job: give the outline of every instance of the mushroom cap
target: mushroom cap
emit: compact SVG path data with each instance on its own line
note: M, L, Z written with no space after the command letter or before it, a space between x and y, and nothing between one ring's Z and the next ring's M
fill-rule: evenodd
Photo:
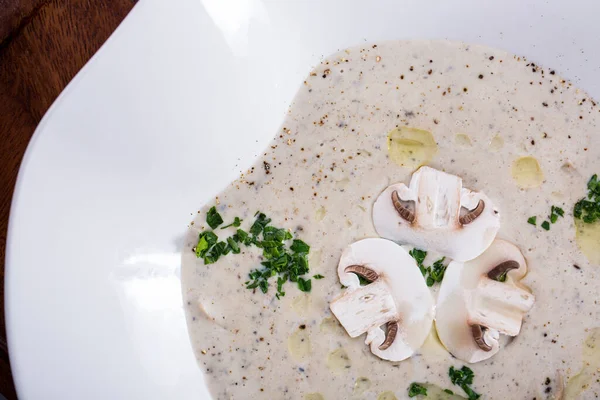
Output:
M377 233L383 237L404 244L409 244L419 248L433 250L456 261L465 261L473 259L485 251L494 239L500 227L500 214L490 199L483 192L476 192L463 188L461 178L429 167L422 167L412 175L409 187L402 183L393 184L384 190L374 203L373 210L373 220ZM408 218L406 209L396 209L393 199L396 194L401 202L413 202L414 213ZM474 218L461 218L461 208L465 210L477 210Z
M394 318L386 317L387 321L377 320L376 315L371 318L376 322L366 329L367 335L365 343L370 346L372 353L381 358L392 361L401 361L413 355L415 351L421 347L430 332L434 314L434 300L416 263L406 250L391 241L378 238L369 238L353 243L344 250L339 263L338 270L340 281L347 288L343 295L331 303L331 310L342 323L345 317L341 314L349 310L344 309L346 299L381 288L390 294L395 306ZM348 266L364 265L378 274L377 281L361 287L358 277L355 273L345 271ZM381 327L388 321L398 321L398 330L390 347L382 346L386 338L386 333Z
M440 341L453 356L467 362L474 363L490 358L500 350L499 332L516 336L519 332L523 316L533 305L534 297L518 282L527 274L527 267L523 255L515 245L503 240L496 239L485 252L475 259L464 263L452 261L447 268L440 289L437 302L435 324ZM483 334L486 344L492 347L488 352L480 348L473 337L472 325L476 324L486 326L478 318L485 314L498 319L494 321L495 327L485 330ZM519 267L507 272L507 280L503 283L490 279L487 274L497 266L508 261L515 261Z

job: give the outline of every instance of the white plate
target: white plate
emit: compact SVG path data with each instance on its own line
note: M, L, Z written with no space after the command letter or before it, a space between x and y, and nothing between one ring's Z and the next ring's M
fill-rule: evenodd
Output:
M198 399L209 398L189 344L180 291L179 268L181 239L192 213L253 160L277 130L289 102L306 74L322 55L362 42L402 38L445 38L481 43L522 54L539 63L553 67L596 96L600 95L600 30L597 20L600 4L593 0L551 0L526 3L521 0L489 1L360 1L142 0L110 40L64 91L40 124L24 158L12 206L6 260L6 315L12 367L20 399Z

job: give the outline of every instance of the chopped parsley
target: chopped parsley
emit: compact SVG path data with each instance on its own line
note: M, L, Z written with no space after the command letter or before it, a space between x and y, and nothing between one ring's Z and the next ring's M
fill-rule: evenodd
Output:
M466 366L463 366L460 370L456 370L452 365L449 370L449 376L452 383L462 388L467 395L469 400L474 400L478 399L482 396L476 392L469 386L473 384L474 374L472 370Z
M444 389L444 392L451 395L454 395L454 392L448 389Z
M230 248L231 248L231 252L234 254L238 254L240 253L240 249L238 244L234 238L235 237L230 237L228 238L227 239L227 243Z
M225 229L231 227L231 226L235 227L239 227L241 224L242 220L238 217L236 215L233 222L225 226L221 227L221 229Z
M417 264L423 275L424 276L426 276L427 270L424 266L423 263L427 255L426 251L415 248L409 251L409 255L414 258L417 263Z
M365 286L373 282L364 277L360 275L357 275L357 276L359 280L359 285L361 286Z
M309 246L304 242L302 240L294 239L292 246L290 248L293 252L298 253L304 253L308 254L310 250L310 246Z
M271 221L271 219L266 217L267 216L263 213L257 213L258 216L251 227L250 232L253 236L258 236Z
M292 233L282 228L277 228L270 225L271 220L263 213L257 212L249 232L239 228L242 221L239 217L235 217L232 223L221 228L237 227L236 233L220 242L218 236L211 230L201 232L194 250L196 257L203 259L205 265L213 264L221 257L230 253L237 254L241 253L240 245L250 246L254 245L262 250L262 258L261 267L253 269L249 274L249 280L245 282L246 288L253 290L257 289L266 294L269 289L269 278L277 276L277 286L276 295L278 299L286 294L282 287L288 281L296 283L299 289L304 292L310 292L312 288L312 280L304 276L309 272L308 257L310 246L300 239L294 239ZM208 210L206 221L213 230L224 222L214 206ZM323 275L317 274L312 277L317 280L324 279Z
M508 270L499 275L498 278L496 280L503 283L506 282Z
M430 288L435 282L440 283L444 276L447 266L443 264L445 257L443 257L435 261L429 270L429 276L427 279L427 284ZM431 279L431 284L429 283Z
M550 224L553 224L557 222L559 217L564 217L564 211L562 208L555 206L551 206L550 214L548 217L549 221L547 220L542 223L541 226L546 231L550 230ZM530 224L537 226L537 216L532 216L526 221Z
M232 250L228 250L228 245L224 242L220 241L215 244L204 256L204 263L207 265L214 263L223 255L227 254Z
M286 247L286 242L293 239L293 235L287 230L270 226L271 219L262 213L257 213L256 218L250 230L251 238L251 243L262 249L264 261L261 263L263 268L252 271L249 276L250 280L246 282L246 288L251 289L260 288L263 293L267 293L269 285L268 280L270 276L278 276L276 298L284 297L283 284L288 281L297 283L299 290L310 293L312 286L312 280L301 277L309 272L308 257L310 246L298 238L293 240L291 246Z
M301 277L298 277L298 281L297 281L299 289L304 292L310 292L312 286L311 281L310 279L306 280Z
M431 267L425 267L423 263L427 255L426 251L415 248L409 251L409 255L414 258L421 272L426 279L426 284L430 287L437 283L441 282L445 273L447 266L443 264L445 257L442 258L435 261Z
M551 207L551 212L549 217L550 221L552 224L556 223L559 217L564 217L564 211L562 208L554 206Z
M214 206L209 209L209 210L206 217L206 221L208 225L209 225L211 229L214 229L223 223L223 220L221 216L217 211L215 206Z
M427 396L427 389L419 383L414 382L412 383L411 383L408 389L408 396L411 398L420 395Z
M585 223L593 223L600 220L600 181L595 173L587 183L588 194L586 198L582 198L575 204L573 212L576 219L580 219Z
M199 239L194 251L195 251L197 258L201 258L205 257L206 253L217 243L218 237L211 231L206 231L199 234Z
M548 221L544 221L541 225L542 228L547 231L550 230L550 223Z

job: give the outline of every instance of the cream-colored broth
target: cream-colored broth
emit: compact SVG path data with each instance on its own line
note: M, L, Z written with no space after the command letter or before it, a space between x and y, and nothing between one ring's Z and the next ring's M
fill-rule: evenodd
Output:
M552 399L557 388L557 370L567 379L580 372L586 331L600 325L600 270L578 250L571 208L586 193L585 184L593 172L600 172L600 142L596 126L600 108L584 93L548 70L498 50L449 42L421 41L415 42L391 42L348 49L325 59L306 80L295 98L281 130L256 165L218 195L217 208L227 223L237 216L244 220L242 227L248 229L257 210L267 213L277 227L286 228L311 245L310 274L323 274L325 279L312 281L312 291L308 296L287 282L282 300L275 299L274 282L267 295L244 288L250 270L259 266L261 252L255 247L242 247L242 254L226 256L208 266L192 252L204 223L207 206L200 211L187 236L182 261L182 284L192 345L215 399L302 399L310 393L329 400L358 398L375 399L387 391L404 400L411 382L426 382L464 394L448 380L448 367L465 365L442 350L433 335L415 356L398 364L372 356L362 337L351 339L331 316L328 303L342 292L335 269L343 248L358 239L377 236L371 221L372 203L379 193L392 182L408 182L413 169L402 167L388 158L388 132L401 125L431 131L439 148L428 165L462 177L464 186L487 194L503 213L499 237L519 245L527 260L530 272L524 280L536 296L536 304L526 317L520 335L489 360L469 366L476 372L473 388L487 399ZM512 164L521 156L535 156L544 175L541 186L522 190L513 178ZM599 371L590 371L590 385L578 398L587 399L600 397ZM539 227L554 205L564 208L566 214L546 231ZM361 395L353 394L357 380L367 378L370 383ZM458 134L469 138L469 146L455 142ZM538 227L527 224L528 217L538 215ZM230 228L216 232L223 238L235 232Z

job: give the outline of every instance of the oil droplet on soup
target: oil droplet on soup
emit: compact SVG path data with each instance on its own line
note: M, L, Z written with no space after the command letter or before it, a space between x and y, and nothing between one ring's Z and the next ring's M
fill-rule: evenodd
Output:
M337 320L333 317L327 317L322 320L322 321L320 325L320 331L325 333L336 334L343 334L344 332L343 328L342 327Z
M310 303L310 297L306 294L301 294L294 298L294 299L291 306L294 311L300 315L304 314L308 311Z
M540 186L545 178L537 159L531 156L524 156L526 157L521 157L514 161L512 168L512 175L518 187L525 189L534 188Z
M305 400L324 400L324 397L319 393L308 393L310 394L306 394L304 397Z
M441 342L434 327L433 326L429 335L426 339L419 351L426 359L434 361L443 362L450 358L449 354Z
M585 223L581 220L575 219L576 233L576 240L579 248L592 264L600 265L600 222L590 223Z
M499 151L504 145L504 139L499 135L495 135L491 140L489 144L489 146L490 150L495 151Z
M397 398L394 393L390 391L388 391L381 393L377 398L377 400L397 400Z
M469 136L465 134L457 134L455 137L455 143L459 146L466 147L470 147L473 145Z
M576 399L584 391L589 388L593 380L598 379L595 377L600 367L600 328L594 328L591 331L583 345L582 355L583 367L579 372L569 380L565 390L564 400Z
M427 391L427 397L426 395L427 400L465 400L466 398L462 396L455 394L451 394L444 391L443 389L436 385L430 384L423 384L423 386Z
M291 355L294 359L301 359L309 354L311 349L310 344L309 335L305 325L301 325L298 329L291 334L288 339L288 350Z
M360 377L356 379L353 391L354 396L355 395L360 395L367 391L371 386L371 382L368 378L364 377Z
M328 354L327 359L327 367L331 370L336 373L340 373L350 368L351 366L351 361L346 351L342 348L339 348Z
M402 127L391 130L388 134L388 151L390 159L399 165L405 167L415 169L430 162L437 151L437 145L433 136L430 132L424 130Z

